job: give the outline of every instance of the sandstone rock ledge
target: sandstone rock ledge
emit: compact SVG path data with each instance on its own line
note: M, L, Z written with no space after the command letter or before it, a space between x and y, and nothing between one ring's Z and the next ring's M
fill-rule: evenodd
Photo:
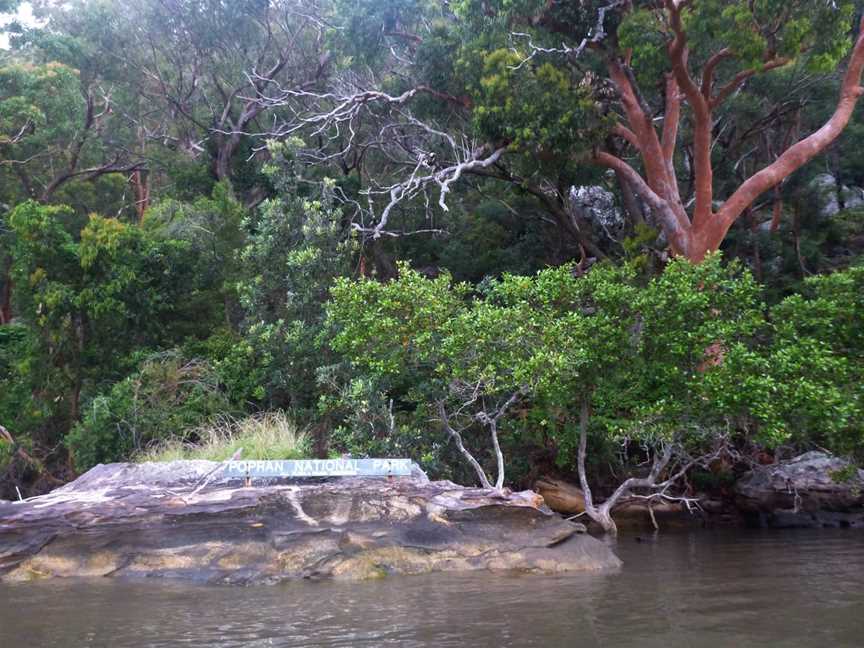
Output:
M584 533L584 528L552 514L539 496L530 491L504 494L458 486L449 482L429 482L418 470L414 477L384 479L346 478L299 484L275 483L245 487L242 482L215 483L193 493L194 484L217 465L209 462L174 462L170 464L114 464L95 467L79 479L47 495L20 502L0 502L0 582L55 577L164 577L216 583L271 583L304 578L366 579L387 575L482 569L560 572L617 568L621 563L606 545Z
M845 460L822 452L812 451L785 462L758 467L742 476L735 485L737 506L751 525L778 528L864 527L864 471L851 465Z

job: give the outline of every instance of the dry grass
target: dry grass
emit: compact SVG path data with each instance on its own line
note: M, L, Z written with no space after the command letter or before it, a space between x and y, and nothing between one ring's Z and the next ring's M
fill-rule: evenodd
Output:
M223 461L231 457L238 448L243 448L242 458L251 460L268 459L296 459L309 455L309 438L283 411L273 411L238 419L223 417L194 431L193 437L199 440L194 443L178 440L167 441L146 449L135 457L138 462L155 461L192 460L196 459L218 461Z

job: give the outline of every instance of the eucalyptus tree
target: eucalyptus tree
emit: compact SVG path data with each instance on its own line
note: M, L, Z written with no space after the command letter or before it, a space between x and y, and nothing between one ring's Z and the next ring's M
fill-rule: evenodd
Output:
M741 91L752 77L796 63L808 65L814 69L831 70L849 50L854 8L852 3L792 2L700 2L668 0L662 3L640 3L625 14L617 30L618 48L603 53L607 74L620 97L623 116L612 125L612 133L638 152L644 171L639 174L619 156L601 150L591 155L591 162L621 172L656 214L674 251L696 262L718 248L730 227L755 200L820 153L837 138L848 123L863 88L859 86L864 65L864 33L856 36L834 113L821 128L786 147L773 162L744 180L717 208L715 204L712 153L715 111L732 95ZM688 212L689 196L682 200L675 171L675 155L683 105L689 108L693 157L693 208ZM639 72L659 58L663 63L665 85L662 129L659 135L638 85Z
M328 70L324 33L329 12L310 0L240 1L204 0L149 0L137 3L107 3L94 0L77 0L45 6L46 27L30 34L30 40L49 56L75 56L80 66L98 70L108 83L124 88L123 99L111 107L128 122L135 134L134 147L156 157L150 149L164 147L185 158L206 160L216 180L231 182L247 202L259 202L265 194L266 182L257 173L261 161L266 158L265 135L270 133L268 107L258 99L268 88L315 88Z
M112 112L110 96L83 79L80 70L58 62L36 63L24 57L13 57L0 66L0 178L3 182L1 198L8 204L31 199L47 202L56 201L61 190L70 183L94 182L104 176L129 174L144 164L118 141L118 121Z
M130 139L128 130L113 108L115 101L110 87L72 65L50 59L42 60L31 51L25 49L0 57L0 223L17 203L34 200L44 203L68 203L80 213L95 211L117 215L138 212L141 206L127 189L128 182L146 165L144 159L129 146ZM12 313L11 244L10 228L0 224L0 324L10 321Z
M508 2L466 0L445 5L407 0L395 3L367 3L351 17L343 31L362 24L375 53L371 70L350 58L325 92L291 92L269 96L269 104L306 99L307 110L282 127L283 133L305 128L334 147L318 159L373 159L377 151L385 161L376 170L367 165L366 204L356 204L360 229L377 239L391 227L391 216L412 200L445 210L455 186L467 178L497 178L526 190L581 233L582 246L592 243L589 224L575 220L567 197L578 169L608 170L618 180L632 216L646 215L661 228L673 252L697 262L719 247L730 227L763 195L827 148L847 126L860 96L864 41L854 23L853 2L710 0L622 0L570 3L540 1ZM717 135L718 117L732 98L747 94L757 78L790 73L794 68L840 74L839 97L824 124L805 124L796 136L783 138L762 165L719 191L713 172L725 155ZM838 69L848 54L845 73Z
M465 198L461 211L470 210L477 197L498 199L505 209L516 212L511 203L532 199L538 207L520 210L526 214L539 212L543 220L557 227L557 239L567 238L571 255L605 256L592 235L592 222L570 205L569 186L598 174L581 170L560 156L512 147L493 139L477 127L476 96L482 85L483 56L490 47L489 36L461 21L448 4L425 0L399 0L391 3L374 0L359 4L337 1L332 25L332 69L323 87L269 92L261 100L269 106L292 108L271 132L275 138L300 135L307 143L304 159L310 164L330 166L355 182L347 187L341 199L351 208L354 227L367 242L418 233L438 233L446 229L447 217L435 212L451 212L450 202ZM565 105L575 96L533 69L527 67L515 84L537 104L531 125L560 117L556 109L575 111L545 139L550 143L557 138L573 141L575 132L587 129L577 123L585 105ZM453 198L466 183L475 191Z

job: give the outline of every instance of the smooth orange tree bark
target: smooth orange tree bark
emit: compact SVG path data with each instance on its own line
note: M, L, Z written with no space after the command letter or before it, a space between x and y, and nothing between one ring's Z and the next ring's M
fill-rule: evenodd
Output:
M702 67L700 80L694 78L688 65L688 41L681 14L691 4L690 0L665 0L665 9L672 38L666 47L671 71L666 77L665 108L660 133L655 126L653 116L643 102L626 62L614 54L605 59L609 76L621 99L624 121L615 125L612 132L637 150L644 170L639 171L620 156L602 151L593 152L592 163L614 170L619 178L623 178L650 208L663 230L674 253L696 262L718 249L730 228L760 195L770 190L827 148L846 127L864 90L860 85L864 66L864 18L848 61L835 111L820 129L787 148L776 160L747 179L718 208L715 200L711 152L713 141L713 112L752 76L788 64L789 59L768 55L760 66L740 71L725 84L715 88L714 72L720 63L734 55L727 47L712 55ZM680 197L674 162L683 101L687 103L692 114L695 197L690 212Z

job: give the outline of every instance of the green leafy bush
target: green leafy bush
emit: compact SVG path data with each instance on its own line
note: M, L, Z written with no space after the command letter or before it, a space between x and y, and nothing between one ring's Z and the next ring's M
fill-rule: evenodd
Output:
M765 359L771 379L763 387L759 404L765 420L780 442L816 443L840 454L849 454L864 458L864 265L807 279L801 293L786 298L771 311L772 343Z
M483 422L515 393L519 406L540 406L556 416L546 416L539 422L549 430L562 454L573 464L577 453L579 409L585 405L595 412L591 426L595 446L634 441L648 447L671 443L710 447L729 420L740 412L742 405L716 396L734 388L741 377L726 369L721 357L726 350L751 343L763 320L755 281L737 266L724 267L717 255L697 266L678 259L662 275L644 284L636 271L627 266L601 265L580 278L570 266L544 270L532 277L506 275L477 295L467 284L453 284L448 274L429 280L403 264L399 278L387 283L341 279L335 283L328 311L334 330L330 343L348 358L357 372L372 376L381 390L411 406L412 417L423 411L428 438L447 443L441 427L447 418L458 423L465 438L483 439ZM517 449L520 444L510 436L525 429L510 410L500 422L506 445Z
M231 367L253 367L255 377L253 391L256 400L263 400L268 407L313 408L317 400L315 375L318 367L327 364L327 349L318 340L323 331L324 307L333 278L351 273L351 259L357 247L335 202L332 182L325 181L321 190L308 195L308 186L303 184L294 155L298 142L290 141L284 144L271 144L270 151L273 157L265 170L279 191L277 196L266 201L243 222L247 232L246 244L239 255L245 278L237 285L245 317L242 328L244 343L225 358L222 368L236 375Z
M230 404L221 390L215 373L209 364L196 360L187 360L172 352L155 356L143 363L138 372L115 384L108 393L94 398L85 409L82 419L67 436L65 442L72 455L77 470L83 471L98 463L124 460L153 443L168 439L195 440L196 430L205 422L232 411Z
M10 462L14 455L14 449L11 443L0 437L0 474L6 471Z

